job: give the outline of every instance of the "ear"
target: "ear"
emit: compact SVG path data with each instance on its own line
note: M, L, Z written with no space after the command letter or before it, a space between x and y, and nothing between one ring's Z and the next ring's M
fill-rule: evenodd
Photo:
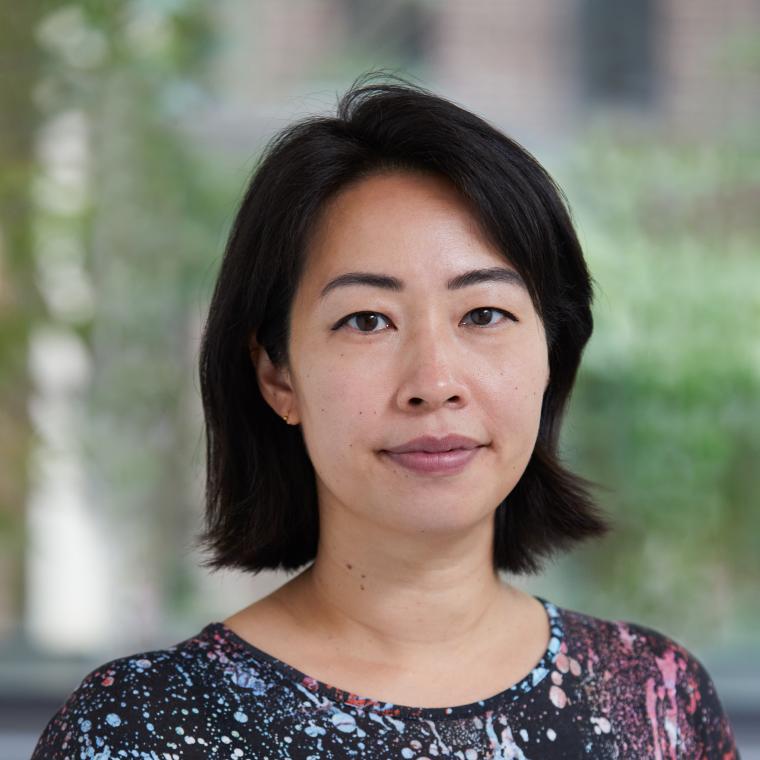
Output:
M288 424L298 424L299 420L296 399L291 383L289 372L287 368L278 368L272 362L266 350L256 342L255 336L251 335L249 339L249 351L251 360L256 372L259 388L265 400L276 413L281 417L288 415Z

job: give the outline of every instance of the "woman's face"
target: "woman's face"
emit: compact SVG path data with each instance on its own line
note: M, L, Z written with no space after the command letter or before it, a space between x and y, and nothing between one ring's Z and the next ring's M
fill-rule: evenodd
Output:
M291 308L290 368L278 372L278 392L265 394L274 407L299 424L316 474L320 510L347 510L361 520L398 531L438 533L460 530L487 519L518 481L530 458L537 436L543 394L549 379L547 346L543 326L519 277L502 255L484 240L464 202L444 179L400 173L375 175L341 191L326 207L310 243L305 270ZM437 461L424 453L405 457L422 463L423 470L411 468L385 452L420 436L442 437L451 433L470 437L481 446L468 454L439 455L439 460L468 456L470 460L454 469L431 469ZM329 287L334 278L359 272L397 281L396 287L351 283ZM506 276L448 288L446 284L472 270L506 268Z

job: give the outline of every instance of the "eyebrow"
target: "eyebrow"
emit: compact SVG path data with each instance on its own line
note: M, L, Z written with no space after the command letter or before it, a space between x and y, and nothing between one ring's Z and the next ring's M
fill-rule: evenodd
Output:
M515 270L502 267L491 267L467 271L448 280L446 286L448 290L458 290L471 285L489 282L500 282L517 286L527 291L526 285L521 275ZM404 284L402 280L392 276L366 272L348 272L331 279L322 289L320 293L320 300L325 298L328 293L338 288L358 285L381 288L402 293L404 289Z

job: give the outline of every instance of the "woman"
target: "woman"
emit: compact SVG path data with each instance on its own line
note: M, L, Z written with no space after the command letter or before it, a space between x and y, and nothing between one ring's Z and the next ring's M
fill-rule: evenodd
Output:
M201 384L207 428L207 526L201 538L213 567L305 569L268 596L172 647L113 660L90 673L47 726L34 757L255 758L577 758L737 758L732 731L710 677L696 657L666 635L636 624L598 619L525 593L501 580L499 572L536 573L550 555L608 530L582 479L568 471L557 457L560 423L592 325L590 278L561 192L531 154L475 115L406 81L375 83L360 78L340 101L336 118L312 117L287 128L268 147L239 209L213 296L201 352Z

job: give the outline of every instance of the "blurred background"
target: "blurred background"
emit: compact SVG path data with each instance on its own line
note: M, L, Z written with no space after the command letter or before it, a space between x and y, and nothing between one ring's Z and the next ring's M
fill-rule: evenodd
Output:
M530 4L490 0L285 0L128 0L18 3L0 0L0 555L0 757L27 758L44 724L90 669L109 659L175 643L269 592L288 577L277 573L250 576L201 570L193 541L201 526L205 455L197 366L200 331L235 208L266 140L296 117L333 111L338 97L359 74L380 68L397 72L479 113L534 153L566 191L596 286L594 334L585 355L563 434L564 457L578 472L604 485L598 496L618 526L609 538L559 559L539 577L510 580L567 608L651 625L688 647L708 668L732 720L744 758L760 757L759 583L760 579L760 253L760 2L756 0L534 0Z

